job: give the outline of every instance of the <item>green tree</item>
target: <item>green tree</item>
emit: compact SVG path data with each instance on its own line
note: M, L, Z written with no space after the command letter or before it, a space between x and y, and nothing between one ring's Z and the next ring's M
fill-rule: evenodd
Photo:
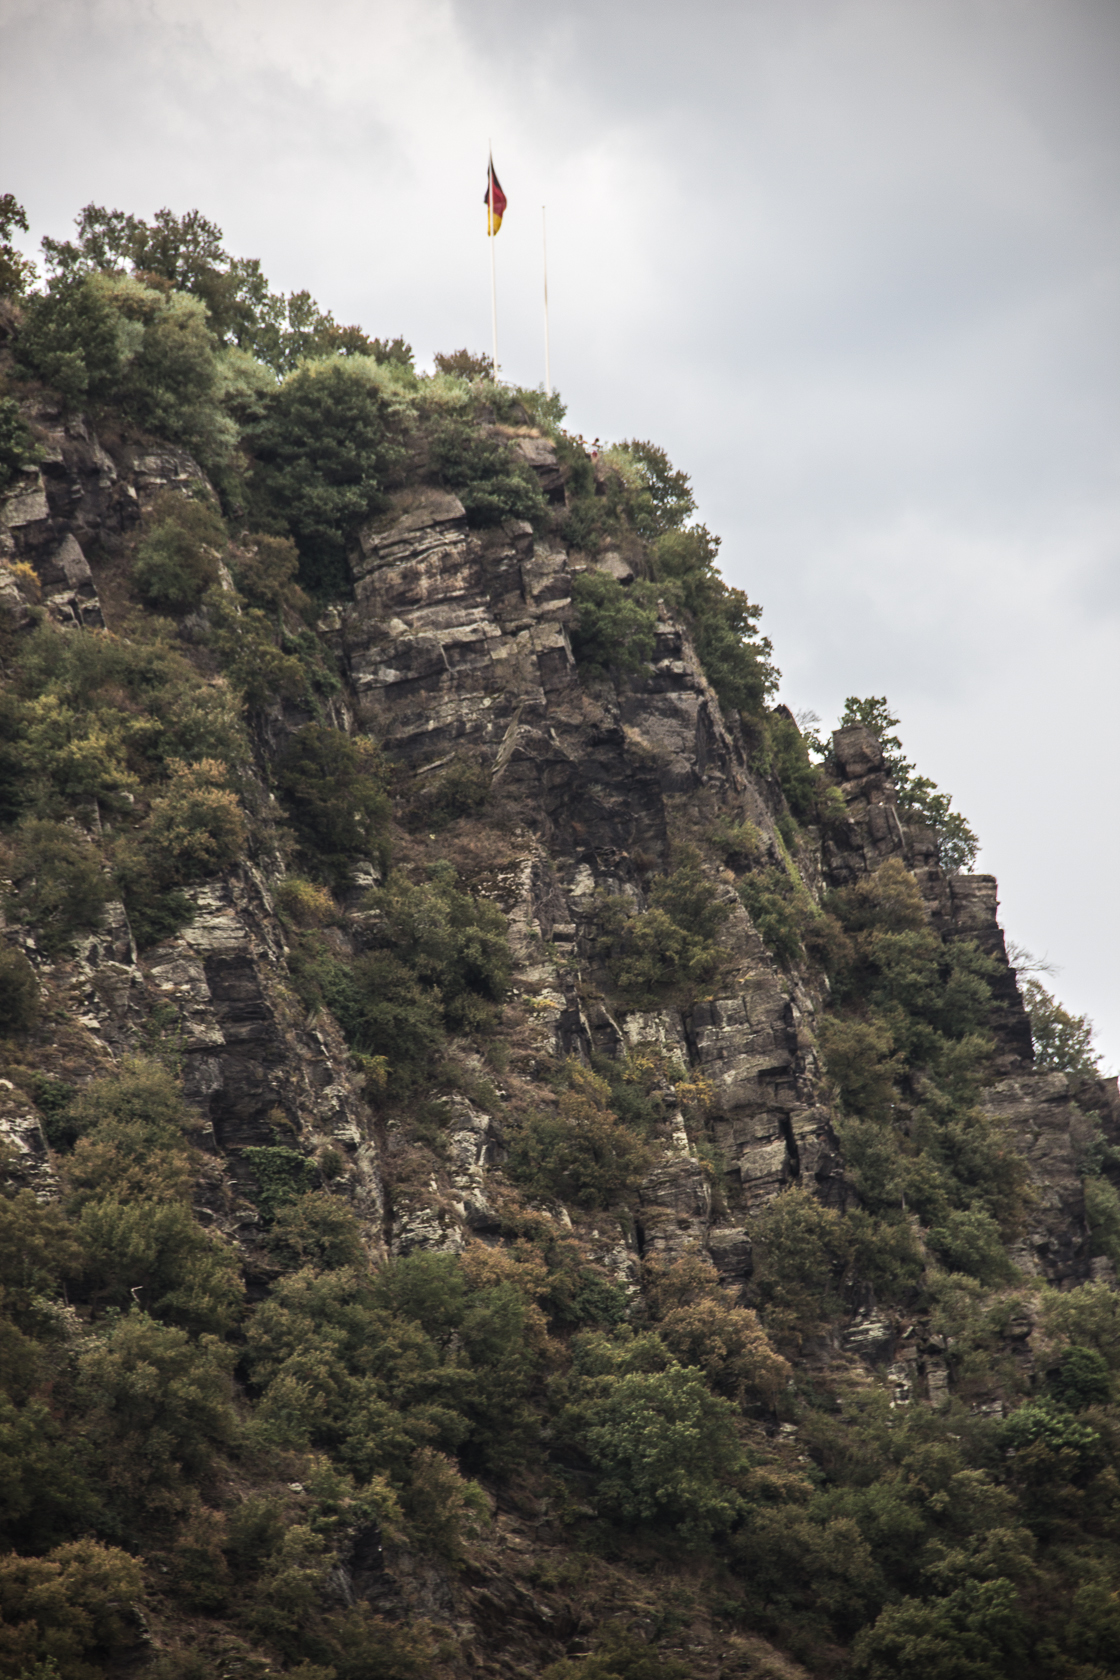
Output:
M352 737L339 730L316 724L306 724L291 737L277 763L277 784L298 839L305 866L318 878L325 878L338 887L346 884L354 859L382 854L390 807L385 790L385 769L375 744L364 737Z
M606 1208L633 1191L652 1163L652 1152L642 1138L621 1123L612 1109L610 1088L605 1081L580 1064L570 1061L565 1068L565 1084L554 1112L540 1112L527 1116L512 1134L507 1164L508 1174L534 1194L551 1196L588 1208Z
M140 1643L140 1624L131 1609L142 1596L142 1564L122 1550L85 1538L58 1546L44 1558L26 1558L12 1554L0 1559L0 1670L10 1677L28 1673L31 1665L43 1664L42 1674L56 1673L63 1680L96 1680L105 1673L105 1663L118 1658Z
M1036 1068L1041 1071L1093 1076L1100 1074L1100 1057L1092 1048L1094 1025L1087 1015L1075 1016L1064 1008L1034 975L1028 975L1020 984L1020 991L1030 1024Z
M262 418L248 429L247 441L253 453L252 500L261 524L289 531L300 551L302 584L315 596L343 593L348 588L347 547L361 521L385 508L388 480L400 458L404 408L369 371L370 364L337 358L305 365L289 376L267 401Z
M430 447L432 459L444 484L455 491L464 508L470 524L477 527L494 526L513 519L541 520L545 511L544 498L531 467L515 458L505 446L469 422L448 416L433 428Z
M233 1438L235 1427L231 1380L235 1354L209 1334L194 1341L184 1330L157 1322L145 1312L135 1310L109 1321L101 1332L86 1342L79 1354L75 1396L108 1500L128 1517L183 1508L186 1490L211 1472L217 1455Z
M35 265L18 251L12 242L13 230L30 231L25 209L10 192L0 195L0 296L21 297L35 274Z
M688 1544L702 1542L732 1525L742 1506L737 1484L747 1466L735 1426L735 1407L709 1391L699 1370L680 1366L659 1348L658 1368L628 1368L649 1357L640 1345L622 1343L615 1351L602 1335L590 1334L575 1339L572 1401L562 1421L591 1458L597 1473L594 1496L602 1512L626 1524L654 1521L672 1526Z
M156 498L150 517L152 522L138 547L132 575L133 586L142 601L152 609L178 618L198 607L205 591L217 582L228 539L220 516L207 502L166 491Z
M656 636L657 612L644 591L634 584L627 591L614 577L600 571L591 570L576 574L572 586L573 600L578 610L578 620L571 630L572 649L577 661L600 670L638 671L652 656Z

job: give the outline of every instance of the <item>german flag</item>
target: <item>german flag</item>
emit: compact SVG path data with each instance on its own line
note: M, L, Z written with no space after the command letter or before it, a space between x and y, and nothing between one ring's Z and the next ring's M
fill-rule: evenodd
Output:
M500 228L507 205L507 200L496 175L491 157L488 169L488 184L484 199L487 209L487 228L488 236L496 235Z

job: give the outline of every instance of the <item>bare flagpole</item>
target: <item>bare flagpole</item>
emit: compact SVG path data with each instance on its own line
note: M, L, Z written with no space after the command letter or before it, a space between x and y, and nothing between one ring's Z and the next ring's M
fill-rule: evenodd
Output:
M491 143L489 161L488 193L489 205L488 228L490 242L492 306L492 356L493 378L496 384L498 379L497 315L496 304L496 277L494 247L495 232L494 225L494 175Z
M547 269L547 252L546 207L542 205L542 246L544 287L543 291L544 307L546 394L551 397L550 350L549 317Z

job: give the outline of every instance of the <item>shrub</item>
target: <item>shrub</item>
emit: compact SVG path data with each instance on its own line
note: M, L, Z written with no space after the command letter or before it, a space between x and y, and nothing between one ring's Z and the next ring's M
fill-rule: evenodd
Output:
M44 1674L53 1672L70 1680L94 1680L105 1671L104 1663L121 1657L127 1649L140 1643L140 1626L129 1611L142 1594L142 1564L122 1550L86 1538L59 1546L42 1558L24 1558L12 1553L0 1560L0 1665L7 1674L27 1673L32 1664L42 1664Z
M400 455L402 424L406 411L390 386L378 380L363 358L337 358L304 365L287 377L265 404L263 417L248 429L247 440L254 457L250 494L258 521L290 532L300 553L302 585L315 597L343 592L348 588L347 547L360 522L386 507L386 484Z
M70 825L29 817L19 824L14 834L15 852L12 868L14 891L9 902L14 915L33 926L38 945L48 955L55 955L69 945L77 933L97 928L110 894L109 882L96 849L81 831Z
M1089 1175L1083 1180L1086 1216L1091 1235L1093 1254L1110 1258L1115 1266L1120 1268L1120 1193L1110 1181L1102 1176Z
M1005 1251L998 1224L983 1208L969 1208L950 1211L943 1222L928 1231L928 1242L948 1269L977 1277L981 1282L990 1285L1015 1277L1015 1269Z
M455 491L473 527L497 526L508 520L542 520L546 510L545 500L531 468L516 459L504 446L468 422L447 415L433 429L430 454L444 484Z
M274 888L274 897L281 912L299 928L320 927L332 921L336 914L334 901L327 889L307 879L294 875L288 875Z
M764 847L762 836L754 824L745 820L740 823L733 823L727 818L721 817L706 836L708 841L730 867L746 867L762 854Z
M262 609L248 606L238 594L214 587L207 592L204 602L209 628L207 640L223 671L248 708L259 711L274 705L278 699L300 700L306 698L308 689L307 677L300 660L277 645L277 633L274 625Z
M273 1220L267 1239L270 1250L292 1269L308 1266L330 1269L362 1266L367 1258L358 1223L353 1214L340 1198L325 1191L313 1191L278 1200Z
M135 1310L110 1322L79 1354L76 1393L109 1500L130 1516L183 1507L186 1486L206 1476L214 1463L214 1454L232 1439L235 1428L231 1376L235 1355L209 1334L193 1341L184 1330L159 1323L145 1313Z
M561 1092L556 1112L529 1115L512 1136L507 1165L508 1174L534 1195L551 1196L589 1208L606 1208L633 1191L653 1161L648 1145L618 1121L610 1105L611 1092L606 1082L575 1061L565 1066L566 1089Z
M840 1215L822 1205L806 1188L796 1187L786 1189L751 1217L749 1225L755 1263L750 1287L762 1310L763 1323L780 1344L797 1347L804 1336L817 1334L842 1307L838 1287L850 1254L850 1236Z
M663 1657L655 1650L620 1626L604 1629L599 1646L593 1654L570 1660L561 1660L542 1670L540 1680L689 1680L690 1666L676 1659Z
M39 1012L39 984L33 967L21 951L9 947L0 949L0 1035L15 1035L29 1032L37 1023Z
M714 937L730 913L730 907L719 899L712 883L704 876L697 854L687 849L674 872L655 878L650 887L650 909L636 915L628 915L620 898L602 895L599 906L602 941L613 977L622 990L637 999L654 999L668 988L692 989L716 978L727 955Z
M233 555L237 586L253 607L276 613L286 610L301 616L310 612L310 601L298 584L299 552L290 538L255 533L241 538Z
M598 670L639 671L653 655L656 637L657 611L638 584L626 589L607 573L590 570L575 575L572 585L572 597L578 611L578 619L571 631L571 643L576 660Z
M272 1220L283 1205L302 1197L309 1187L309 1182L314 1170L313 1162L298 1152L284 1147L247 1147L240 1152L249 1164L257 1181L256 1202L265 1219Z
M463 759L456 762L437 778L424 777L419 790L410 800L409 826L438 833L460 818L473 815L483 808L490 797L492 772L484 766Z
M801 924L792 883L786 871L776 866L750 872L738 881L736 890L760 938L774 957L782 962L795 962L802 954Z
M383 851L390 806L384 790L385 771L378 750L372 741L316 724L306 724L292 736L277 764L277 783L297 837L305 863L312 872L339 886L348 883L350 866L356 858L373 856Z
M464 349L446 353L436 353L433 359L437 369L442 373L470 381L490 378L493 371L492 358L486 354L476 354Z
M431 867L429 882L415 886L400 872L392 872L383 888L372 891L367 902L379 918L371 935L379 947L406 965L422 985L438 993L445 1023L451 1031L486 1031L496 1023L497 1009L506 996L512 971L506 918L496 906L484 898L459 891L452 865L442 862Z
M169 790L153 801L144 836L145 849L153 859L153 867L162 884L200 881L236 864L244 854L248 832L237 796L227 787L227 767L212 759L198 763L173 765Z
M133 586L142 601L152 609L178 618L198 607L204 592L218 581L221 558L228 542L221 518L207 503L167 490L157 498L152 510L152 525L138 547L132 575Z
M348 967L329 960L320 967L322 997L334 1014L351 1048L369 1057L383 1058L387 1092L394 1097L430 1078L443 1044L444 1017L440 993L420 983L414 971L388 951L365 954Z
M664 1370L631 1370L598 1384L599 1392L579 1407L578 1436L598 1472L594 1497L601 1511L627 1524L653 1521L671 1524L688 1544L701 1542L732 1525L742 1506L734 1485L746 1466L735 1428L735 1412L730 1402L710 1393L699 1371L671 1363Z
M25 466L35 461L38 453L33 436L23 420L18 404L13 398L0 398L0 492L4 491L18 477Z

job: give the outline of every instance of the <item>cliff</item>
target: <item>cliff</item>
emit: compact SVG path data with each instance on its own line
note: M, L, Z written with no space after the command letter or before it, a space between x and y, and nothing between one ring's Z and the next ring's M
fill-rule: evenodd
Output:
M570 452L547 428L481 419L479 431L536 476L546 514L481 525L422 457L399 471L382 508L350 533L351 592L315 609L313 658L336 674L318 694L274 692L246 705L247 755L231 784L249 817L241 855L175 889L188 901L172 931L138 941L114 850L137 813L165 796L147 783L112 800L74 791L51 818L105 861L105 907L59 941L43 935L22 882L17 826L5 941L34 971L36 1018L12 1029L0 1102L9 1189L86 1216L70 1139L51 1117L145 1058L174 1072L189 1116L196 1227L234 1260L245 1304L220 1326L240 1433L214 1444L195 1493L52 1527L54 1547L97 1542L144 1561L146 1602L80 1652L59 1644L64 1673L540 1674L911 1673L912 1652L893 1656L891 1618L900 1603L942 1615L956 1586L919 1584L901 1525L881 1551L843 1431L879 1427L875 1478L912 1516L913 1545L979 1585L998 1577L1052 1641L1061 1616L1030 1605L1027 1578L1060 1592L1078 1544L1104 1582L1118 1541L1100 1458L1036 1433L1034 1481L1016 1474L1012 1438L998 1433L1039 1405L1067 1348L1087 1348L1103 1369L1112 1263L1093 1246L1084 1186L1093 1149L1113 1177L1120 1122L1116 1084L1034 1070L1031 1037L997 917L997 881L941 869L936 835L900 810L879 740L854 725L840 730L796 820L774 742L789 715L723 707L696 650L697 618L658 592L641 538L574 540ZM165 516L169 496L213 495L183 447L67 415L47 391L20 397L38 448L0 512L0 601L11 690L35 700L22 671L32 637L109 638L139 646L145 634L130 593L137 544ZM400 1261L434 1255L455 1262L454 1290L505 1291L512 1343L385 1284L362 1334L370 1347L415 1322L436 1350L374 1399L373 1363L347 1365L346 1417L325 1423L334 1373L306 1362L277 1389L279 1318L253 1340L252 1314L281 1299L295 1312L294 1277L393 1276ZM284 757L309 728L377 744L387 814L364 855L351 855L315 910L290 889L301 855ZM704 1493L625 1492L643 1486L639 1448L620 1447L611 1382L706 1372L712 1414L650 1413L711 1435ZM413 1011L453 996L423 965L435 933L395 931L406 914L505 940L500 983L476 952L463 995L484 999L448 1016L427 1051L404 1050ZM69 1328L41 1335L47 1352L18 1404L56 1384L128 1307L90 1261L69 1262ZM582 579L603 578L652 617L645 655L628 667L577 659ZM348 1211L362 1246L334 1262L277 1240L277 1211L300 1191ZM213 693L233 680L211 652L221 601L160 629ZM1112 1634L1063 1636L1066 1664L1036 1671L1088 1677L1110 1671ZM395 1027L353 1025L390 996L386 952L410 970ZM50 1653L24 1640L1 1593L0 1672ZM83 1440L101 1414L87 1379L55 1407ZM1036 1562L980 1556L988 1527L1038 1546ZM1014 1637L994 1627L975 1667L944 1672L1005 1673ZM1039 1489L1050 1476L1069 1555L1058 1556ZM342 1346L342 1308L322 1308L311 1336ZM580 1174L564 1154L562 1131L587 1140ZM345 975L374 975L361 1017ZM192 1337L213 1333L186 1309L166 1310ZM14 1531L14 1557L36 1554L27 1526ZM244 1511L272 1511L250 1544ZM353 1478L332 1508L323 1477ZM1091 1426L1112 1442L1102 1392ZM609 469L585 493L611 494Z

